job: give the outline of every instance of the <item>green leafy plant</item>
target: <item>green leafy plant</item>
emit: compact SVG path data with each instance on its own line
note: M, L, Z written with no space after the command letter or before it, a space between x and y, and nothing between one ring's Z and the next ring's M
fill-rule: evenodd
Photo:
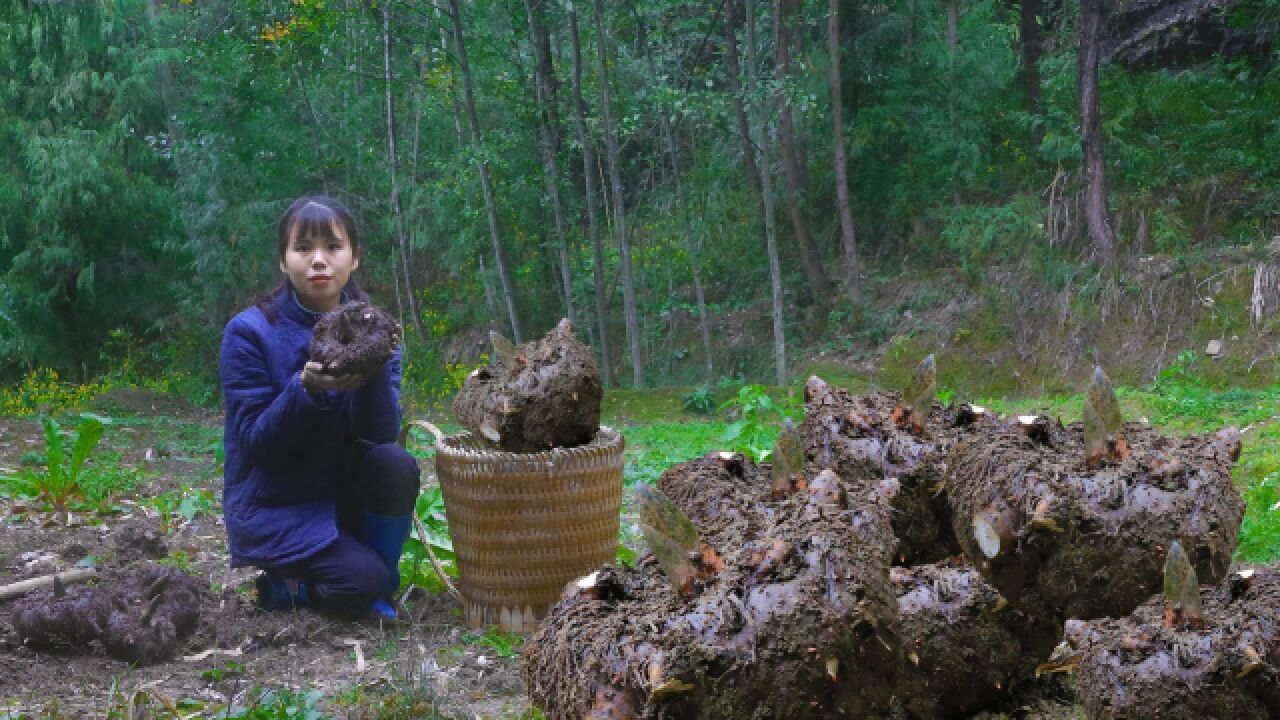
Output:
M439 486L425 490L419 495L415 509L433 553L447 574L453 577L457 577L456 558L448 526L442 492ZM434 592L445 590L443 582L437 575L431 564L425 547L415 533L407 540L401 560L402 584L411 584L426 588Z
M461 637L464 643L470 645L481 645L489 647L500 657L514 657L517 653L524 640L523 636L518 633L506 632L495 626L491 626L483 632L467 632Z
M713 391L709 384L704 384L697 387L682 398L682 406L687 411L702 414L709 414L714 407L715 401Z
M750 457L757 462L763 462L769 458L782 421L787 418L793 419L800 414L790 399L785 403L776 403L763 386L750 384L742 387L737 396L722 405L721 409L727 411L733 420L723 434L722 441L730 444L732 449Z
M216 716L232 720L320 720L330 717L319 710L319 704L324 694L319 690L296 691L278 690L260 690L250 705L242 706L232 706Z
M639 553L630 547L620 542L617 548L615 559L620 566L630 567L634 567Z
M65 437L58 422L49 416L42 419L45 446L44 469L40 470L30 467L22 467L16 475L0 477L9 492L14 494L36 497L45 502L56 512L67 513L79 500L96 509L104 509L112 495L136 480L136 471L122 471L118 468L91 468L88 463L103 434L106 425L111 422L109 418L86 414L81 416L69 439Z
M174 529L177 519L181 518L188 522L200 515L210 515L216 513L218 506L218 499L211 491L201 488L194 489L184 485L182 488L170 490L143 501L155 509L160 516L162 531L167 533Z

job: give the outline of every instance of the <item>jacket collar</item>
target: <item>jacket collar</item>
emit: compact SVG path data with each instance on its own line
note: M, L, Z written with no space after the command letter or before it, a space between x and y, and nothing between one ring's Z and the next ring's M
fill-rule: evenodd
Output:
M297 324L307 327L312 327L319 318L326 313L312 310L303 305L298 297L294 288L290 284L286 289L278 294L276 300L276 307L279 313ZM348 299L348 291L344 287L341 297L341 303L346 303Z

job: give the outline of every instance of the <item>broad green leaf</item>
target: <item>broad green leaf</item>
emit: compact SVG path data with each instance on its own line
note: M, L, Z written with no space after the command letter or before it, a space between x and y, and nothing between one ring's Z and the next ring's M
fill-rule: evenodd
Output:
M84 463L92 453L102 436L104 429L104 424L94 417L85 416L79 423L74 434L70 468L68 481L73 485L77 482Z

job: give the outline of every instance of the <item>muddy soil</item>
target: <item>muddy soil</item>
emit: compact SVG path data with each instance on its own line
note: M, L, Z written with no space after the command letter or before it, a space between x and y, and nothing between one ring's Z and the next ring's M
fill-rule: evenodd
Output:
M865 717L888 706L900 660L896 605L887 570L893 547L888 491L866 482L813 483L782 501L771 501L769 473L742 456L714 454L670 469L658 484L667 496L692 501L690 514L707 519L700 538L723 559L723 569L697 586L691 598L679 596L650 556L631 571L609 572L607 589L577 592L553 608L525 649L521 666L533 701L553 718L586 717L636 718ZM733 488L728 501L716 491Z
M370 718L389 696L414 696L446 718L501 718L517 716L529 707L515 657L503 657L468 631L452 598L415 591L408 598L409 610L398 625L335 620L309 611L266 613L253 607L253 569L228 570L226 538L217 507L188 519L175 514L165 527L150 498L187 487L221 493L214 451L204 440L220 432L222 418L150 391L112 391L109 405L85 408L115 417L94 457L118 454L120 465L144 471L141 485L114 500L111 513L73 512L70 524L43 511L32 501L0 497L0 585L81 565L96 564L105 584L132 565L182 570L200 584L194 604L200 617L188 636L176 640L174 657L145 666L115 658L99 640L75 647L62 640L40 648L23 643L13 621L18 601L0 602L0 717L104 717L112 706L122 718L124 697L134 697L151 708L155 717L176 717L169 704L185 702L184 716L220 717L227 704L253 705L260 689L324 692L318 709L327 717ZM42 430L35 420L0 417L0 473L21 467L23 454L43 452ZM68 596L89 593L94 587L86 583L66 586ZM424 464L424 483L433 483L430 462ZM153 407L164 407L168 415L154 415Z
M398 323L386 312L366 302L354 301L343 304L319 318L315 324L309 349L310 359L323 365L325 372L334 376L348 375L369 376L381 370L399 344L400 330Z
M495 363L477 370L469 376L453 402L453 409L459 423L475 435L508 452L536 452L558 447L573 447L591 441L599 427L602 388L599 371L590 348L575 338L572 326L567 320L563 320L542 339L521 344L512 358L495 358Z
M1231 575L1215 587L1203 587L1204 628L1166 628L1164 597L1154 597L1126 618L1067 622L1066 640L1080 657L1076 677L1077 692L1090 717L1124 720L1158 717L1167 720L1274 720L1280 717L1280 574L1270 569Z

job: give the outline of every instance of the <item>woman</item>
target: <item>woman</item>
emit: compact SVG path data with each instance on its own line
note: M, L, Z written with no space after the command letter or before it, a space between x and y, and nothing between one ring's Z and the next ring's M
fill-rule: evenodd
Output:
M350 276L360 265L361 249L352 214L336 199L305 195L292 203L277 225L277 252L283 279L276 289L227 323L218 364L226 409L223 507L233 567L256 566L266 571L257 580L259 605L270 610L305 605L352 617L369 610L395 617L390 601L399 583L398 563L408 532L420 484L416 460L396 443L400 426L400 354L398 349L381 370L368 376L330 376L307 356L313 325L319 316L346 301L366 299Z

